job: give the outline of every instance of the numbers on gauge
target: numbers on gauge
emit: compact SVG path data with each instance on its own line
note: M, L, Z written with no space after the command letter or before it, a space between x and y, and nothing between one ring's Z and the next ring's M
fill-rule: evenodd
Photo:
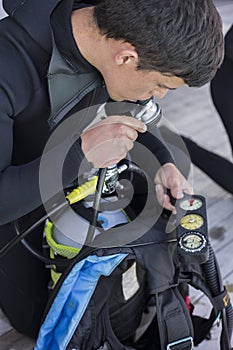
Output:
M204 220L202 216L197 214L188 214L184 216L183 216L180 221L180 225L184 228L190 230L195 230L203 226L204 222Z
M201 233L197 232L189 233L191 232L187 232L183 234L179 241L179 246L187 252L196 252L202 250L206 245L206 240L204 236Z
M197 198L191 198L189 199L184 199L184 200L180 202L180 205L181 209L188 211L188 210L193 211L191 210L196 210L202 207L203 203L201 199Z

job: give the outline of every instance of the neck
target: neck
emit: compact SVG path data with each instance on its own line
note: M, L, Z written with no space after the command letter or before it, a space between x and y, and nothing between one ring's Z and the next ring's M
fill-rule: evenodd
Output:
M100 40L101 36L98 31L98 29L94 21L93 16L93 7L88 7L74 11L73 11L71 19L72 29L74 38L80 52L85 59L91 64L95 67L95 55L94 53L97 45Z

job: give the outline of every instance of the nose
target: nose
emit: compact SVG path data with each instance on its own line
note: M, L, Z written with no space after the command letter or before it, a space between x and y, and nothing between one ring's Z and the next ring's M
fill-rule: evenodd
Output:
M152 95L157 98L160 99L164 98L168 92L168 89L164 88L159 88L161 89L157 89L152 91Z

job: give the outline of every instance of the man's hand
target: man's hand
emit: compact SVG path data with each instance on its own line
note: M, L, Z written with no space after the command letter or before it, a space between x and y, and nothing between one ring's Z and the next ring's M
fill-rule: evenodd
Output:
M193 194L193 190L191 186L173 163L166 163L158 170L154 179L157 198L159 203L166 209L171 211L174 215L176 212L175 208L171 203L169 195L165 193L164 188L170 189L171 194L174 198L179 199L183 197L183 192Z
M145 132L147 128L144 123L134 118L127 116L118 116L111 116L95 124L83 132L81 136L82 142L82 149L88 161L93 163L95 168L104 168L117 163L124 158L129 150L133 148L134 142L138 136L138 132Z

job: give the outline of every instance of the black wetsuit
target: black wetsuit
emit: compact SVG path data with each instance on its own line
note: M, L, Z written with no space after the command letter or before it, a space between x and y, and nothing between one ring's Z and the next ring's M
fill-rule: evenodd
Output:
M6 11L10 16L0 21L0 142L0 248L16 235L14 227L14 220L19 219L21 230L37 220L44 213L39 186L39 169L41 156L46 143L54 129L63 119L77 111L92 104L101 103L108 100L108 95L99 72L82 57L79 52L72 35L70 17L73 6L73 0L40 0L17 1L4 0L3 4ZM45 305L48 297L47 285L49 278L49 272L45 269L44 264L29 254L25 248L19 244L0 260L0 305L14 327L19 331L31 336L36 336ZM81 75L90 73L95 84L93 88L85 91L82 97L70 103L69 98L62 103L70 108L59 114L58 106L53 106L51 78L62 71L64 67L69 70L68 76L72 76L78 79ZM84 156L77 140L71 148L67 157L63 180L64 187L69 185L76 179L80 163ZM154 152L158 151L159 157L162 163L173 160L161 144L152 139ZM54 74L49 73L54 70L51 61L51 56L56 47L62 60L62 64ZM41 246L42 226L28 238L37 246ZM140 142L151 146L151 136L145 134L140 136ZM51 190L50 197L56 194ZM64 88L64 95L68 92Z

